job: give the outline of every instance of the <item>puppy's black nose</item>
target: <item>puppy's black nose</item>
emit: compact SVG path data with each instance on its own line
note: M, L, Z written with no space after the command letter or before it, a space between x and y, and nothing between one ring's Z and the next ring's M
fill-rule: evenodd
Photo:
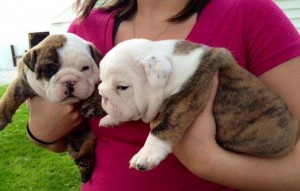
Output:
M73 82L69 81L71 82L67 82L65 83L66 87L65 95L69 96L73 96L74 90L75 92L74 85L77 83Z

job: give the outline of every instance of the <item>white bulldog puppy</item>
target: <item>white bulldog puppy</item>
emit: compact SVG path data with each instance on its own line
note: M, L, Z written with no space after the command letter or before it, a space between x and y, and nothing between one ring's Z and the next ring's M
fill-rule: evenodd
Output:
M219 70L219 84L213 110L217 128L216 139L221 146L231 151L262 157L274 157L282 155L288 152L296 142L298 127L298 122L289 112L285 103L265 86L260 80L238 65L228 50L221 48L213 48L181 40L168 40L155 42L143 39L134 39L120 43L105 55L100 64L100 76L101 82L98 88L102 98L102 107L108 113L100 122L100 126L113 126L126 121L142 119L145 123L150 123L151 131L143 147L130 161L130 166L140 170L149 170L155 167L171 152L173 147L200 112L204 109L210 96L213 75Z
M63 104L69 104L82 102L82 113L87 117L100 115L102 111L101 104L101 96L98 94L97 87L100 81L99 74L99 68L98 66L102 56L93 44L71 33L50 35L23 55L22 59L18 63L18 74L16 78L8 87L0 102L0 130L4 129L8 123L10 123L14 114L19 107L26 99L37 95L51 102ZM95 137L89 129L85 121L66 137L70 155L74 158L80 169L82 181L85 182L89 179L92 173L94 164L94 159Z

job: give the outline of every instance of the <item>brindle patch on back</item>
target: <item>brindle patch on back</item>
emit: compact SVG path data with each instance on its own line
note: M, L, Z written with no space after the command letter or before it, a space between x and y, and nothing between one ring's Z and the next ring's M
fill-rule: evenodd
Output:
M178 41L175 46L173 54L176 55L187 55L196 49L200 47L201 47L201 45L193 43L186 41Z
M228 150L260 157L276 157L284 154L291 150L297 140L298 124L297 119L289 112L285 103L274 93L269 90L260 80L238 65L228 50L216 48L204 53L201 59L201 63L191 78L182 87L181 91L173 95L165 100L160 112L151 123L151 134L173 145L178 141L185 130L193 121L197 115L206 105L210 94L211 86L214 73L219 69L219 83L217 93L213 107L213 111L217 127L216 132L216 140L222 147Z
M174 144L178 141L188 126L190 126L193 121L193 119L197 116L199 112L203 110L209 98L213 75L217 68L213 68L210 59L213 53L212 51L206 51L201 59L199 57L199 64L202 63L201 66L203 67L198 67L190 79L187 80L182 86L181 91L173 95L165 100L161 108L160 112L153 121L151 121L150 125L152 129L151 133L159 138L168 142Z

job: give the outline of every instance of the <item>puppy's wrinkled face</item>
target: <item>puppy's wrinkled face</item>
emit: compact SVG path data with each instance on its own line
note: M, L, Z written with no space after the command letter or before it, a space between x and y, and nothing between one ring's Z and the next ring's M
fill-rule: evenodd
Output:
M105 80L98 86L99 92L102 97L102 106L105 111L112 117L121 121L135 120L139 118L140 111L137 105L135 97L136 96L133 85L130 79L123 73L117 71L115 72L109 72L101 78Z
M100 76L101 82L98 87L100 95L102 96L102 107L112 118L116 119L120 122L131 120L136 120L140 118L142 114L145 110L145 106L148 99L146 94L149 90L147 82L144 77L142 67L136 67L136 60L133 59L125 54L115 56L114 51L106 54L106 55L100 63ZM137 80L141 83L136 83Z
M100 63L100 76L101 82L98 87L100 95L102 96L102 108L108 113L108 117L101 120L100 125L106 126L115 125L126 121L142 119L143 121L148 122L154 118L158 111L158 107L162 104L166 84L171 68L169 60L163 56L153 56L152 51L139 53L134 50L135 46L127 46L127 43L121 43L106 54ZM144 42L145 46L149 46L148 41ZM136 41L134 41L131 45L135 45Z
M100 54L93 45L72 34L65 34L63 35L52 35L48 37L38 45L29 51L23 58L24 62L27 67L25 71L28 82L37 94L44 98L53 102L62 103L70 103L77 102L80 100L88 98L94 90L95 84L99 83L99 73L98 64L101 58Z

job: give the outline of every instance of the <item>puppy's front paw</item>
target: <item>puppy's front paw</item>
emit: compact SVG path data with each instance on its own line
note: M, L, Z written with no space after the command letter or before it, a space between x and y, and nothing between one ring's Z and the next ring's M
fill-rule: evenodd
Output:
M95 159L94 152L86 153L80 153L74 161L75 163L79 168L81 176L81 181L84 183L90 180L91 177L93 173L95 163Z
M120 121L117 120L108 115L104 117L100 120L99 125L100 126L106 127L110 127L120 124Z
M171 145L161 140L150 134L148 137L146 142L142 149L135 155L133 157L130 161L130 168L134 168L141 171L148 170L150 170L156 167L161 161L165 159L168 154L171 153Z
M9 123L4 120L0 120L0 130L3 130L7 125Z
M4 115L0 115L0 130L3 130L10 122L11 124L11 120L9 120L7 116L3 114Z
M143 147L137 154L133 156L133 157L130 161L130 168L134 168L141 171L150 170L154 168L166 157L167 153L160 150L156 148L153 148Z
M86 102L81 106L81 114L85 116L86 118L99 116L105 113L103 109L102 108L101 104L95 104L97 105L93 104L94 105L90 104L92 103Z

